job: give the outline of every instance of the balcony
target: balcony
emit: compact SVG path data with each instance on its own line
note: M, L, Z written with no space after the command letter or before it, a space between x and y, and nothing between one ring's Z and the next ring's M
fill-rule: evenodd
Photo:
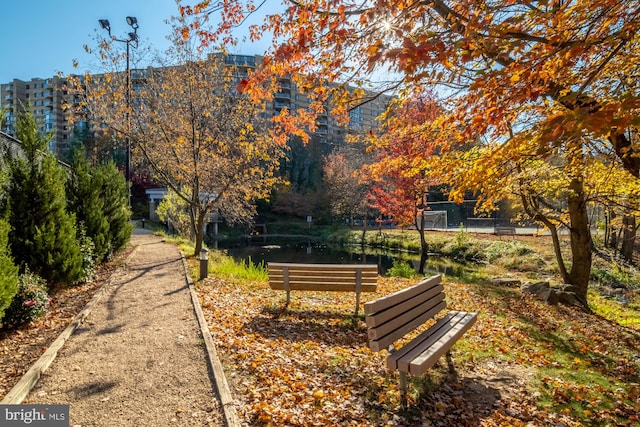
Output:
M230 65L237 66L252 67L252 68L256 66L255 60L255 56L237 55L226 55L224 60L225 64Z
M285 108L290 108L290 102L277 101L277 99L274 103L274 108L278 109Z
M289 100L291 99L291 95L290 91L281 89L279 92L275 93L274 97L277 99L285 99Z
M4 89L8 92L12 92L14 89L13 85L11 84L7 84L9 85L6 85Z
M291 81L288 79L282 79L278 81L281 90L283 89L290 90L291 88Z
M318 126L318 127L315 133L319 135L327 135L328 133L328 127L326 126Z
M148 70L144 69L131 69L130 72L131 79L132 81L143 80L147 79L148 75Z

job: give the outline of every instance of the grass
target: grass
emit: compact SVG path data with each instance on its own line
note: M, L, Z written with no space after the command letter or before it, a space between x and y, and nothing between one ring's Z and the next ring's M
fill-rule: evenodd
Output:
M268 272L266 264L254 265L249 258L246 262L237 262L223 251L210 249L208 255L208 274L235 283L245 281L268 281ZM164 237L165 241L173 243L177 245L181 251L191 262L192 267L191 274L194 279L199 276L199 263L197 266L194 254L195 246L193 242L175 235L166 235L163 231L155 233Z
M252 262L250 258L244 262L239 262L235 260L222 251L211 251L209 257L209 274L235 283L239 281L268 281L268 271L264 261L257 266Z
M631 302L622 302L615 296L608 298L593 290L589 292L589 304L594 313L612 322L614 322L622 326L631 328L636 330L640 330L640 302L637 297ZM626 296L623 301L627 301ZM622 292L621 296L626 295Z

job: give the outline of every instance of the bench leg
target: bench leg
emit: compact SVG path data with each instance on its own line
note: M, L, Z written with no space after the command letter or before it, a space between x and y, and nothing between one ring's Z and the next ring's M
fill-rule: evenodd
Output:
M456 372L455 371L455 367L453 363L453 360L450 349L449 351L446 352L446 357L447 363L450 373Z
M287 290L286 293L286 303L285 305L287 308L290 303L290 290Z
M401 404L404 407L408 406L407 405L407 388L408 390L407 381L407 374L404 372L399 372L399 388L400 392Z

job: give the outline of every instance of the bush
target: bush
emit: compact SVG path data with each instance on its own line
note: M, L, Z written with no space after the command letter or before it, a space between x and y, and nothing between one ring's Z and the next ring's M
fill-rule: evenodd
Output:
M96 251L96 246L93 240L88 236L83 224L79 224L78 235L78 241L83 260L82 267L83 274L82 277L82 281L85 282L90 281L94 277L96 270L97 259L95 255Z
M128 196L129 192L128 185L123 175L117 168L114 161L99 165L94 172L95 187L99 189L102 198L104 202L103 211L109 225L109 232L107 240L108 250L106 251L107 259L114 253L123 248L128 243L134 227L131 223L131 213L128 203Z
M393 277L414 278L419 276L419 275L410 263L396 259L393 262L392 267L387 270L387 277Z
M48 305L49 300L46 281L39 276L26 270L25 273L21 274L18 279L18 291L6 311L3 320L3 325L13 327L33 321L45 312Z
M75 214L78 228L85 229L81 232L93 241L92 255L96 264L103 261L109 252L111 244L110 240L110 225L106 216L104 207L105 201L102 194L102 189L93 175L88 162L84 157L84 150L80 149L74 152L72 165L73 171L69 176L66 188L66 193L69 211ZM84 238L81 234L78 239L80 243L84 261L83 266L84 275L86 281L87 273L86 245L82 242Z

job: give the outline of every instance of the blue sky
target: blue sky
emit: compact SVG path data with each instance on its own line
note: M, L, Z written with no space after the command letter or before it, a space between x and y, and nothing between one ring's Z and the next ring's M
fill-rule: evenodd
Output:
M138 33L141 43L149 44L160 51L169 45L165 37L170 32L170 28L164 21L179 12L175 0L31 0L23 2L11 0L2 2L2 20L0 24L0 83L6 83L14 79L29 80L36 77L43 78L54 76L59 70L64 74L94 71L91 66L96 59L84 51L83 45L95 46L95 34L107 34L99 27L98 19L109 19L113 36L124 38L131 29L126 23L126 16L133 16L137 18L139 25ZM239 46L234 53L251 54L259 53L257 48L249 46ZM74 59L80 64L77 69L72 68ZM194 3L184 0L184 4Z

